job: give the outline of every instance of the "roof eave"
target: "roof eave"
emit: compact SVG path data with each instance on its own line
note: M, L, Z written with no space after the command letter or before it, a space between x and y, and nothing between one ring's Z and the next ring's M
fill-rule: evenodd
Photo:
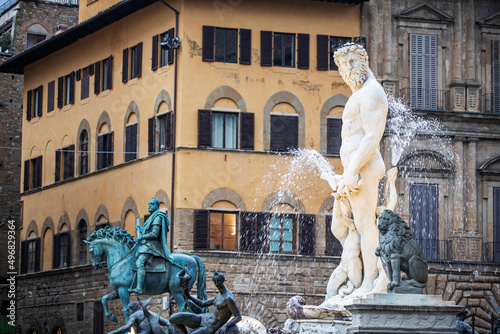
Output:
M154 3L160 0L123 0L94 16L72 27L65 31L54 36L14 56L0 64L0 72L5 73L24 74L24 68L28 65L74 43L79 40L129 15Z

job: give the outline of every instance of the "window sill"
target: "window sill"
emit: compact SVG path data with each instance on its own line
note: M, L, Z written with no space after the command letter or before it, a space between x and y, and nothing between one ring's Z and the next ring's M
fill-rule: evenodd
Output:
M89 103L90 101L90 96L82 100L80 100L80 105L85 105Z
M161 67L157 70L157 73L161 75L167 74L170 70L170 67L174 64L169 64L171 65L165 65Z
M216 69L224 69L237 70L239 64L237 63L233 63L215 62L214 60L213 65Z
M110 89L106 89L108 90L102 91L99 95L99 97L102 98L109 96L110 92Z
M336 78L341 78L340 72L335 70L328 70L325 72L328 72L328 76Z
M54 117L55 111L55 110L50 111L52 112L47 112L46 115L47 119L48 118Z
M31 120L28 121L28 123L33 124L38 123L40 118L40 116L36 116L38 117L32 117Z
M285 67L273 66L272 69L272 71L276 73L289 74L296 74L300 71L297 68L293 67Z
M61 109L61 111L65 112L71 110L72 104L70 103L71 104L64 105Z
M127 85L130 86L136 85L138 83L138 79L141 77L135 77L135 78L128 80Z

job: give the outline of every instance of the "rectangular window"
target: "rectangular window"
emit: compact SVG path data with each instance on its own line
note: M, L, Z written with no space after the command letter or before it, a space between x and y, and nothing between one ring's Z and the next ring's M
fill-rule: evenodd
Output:
M26 100L27 108L26 107L27 113L27 120L31 120L31 118L38 117L42 115L43 97L43 86L40 86L35 89L27 91L27 96Z
M89 69L90 68L86 67L82 69L81 88L81 100L87 99L89 97L90 83L90 78Z
M338 71L338 67L335 63L334 58L334 53L336 49L342 46L347 43L351 42L352 38L348 37L330 36L329 61L330 59L330 70Z
M54 110L55 102L55 81L52 81L48 83L47 102L47 113L48 113Z
M215 28L215 62L237 63L238 32L237 28L235 29Z
M31 161L31 184L30 189L37 188L41 187L42 183L42 156L29 160Z
M169 62L169 51L172 50L173 53L173 50L171 49L169 50L166 45L160 45L160 67L168 66ZM170 33L166 32L160 35L160 43L166 42L169 38L169 34ZM170 38L170 43L172 43L171 39Z
M41 115L41 108L40 101L42 97L39 89L35 89L34 92L34 98L33 102L34 110L34 117L37 117Z
M414 183L410 185L410 227L412 235L415 240L419 245L429 261L436 261L441 259L439 258L445 254L439 254L438 249L439 218L438 215L438 184L418 184Z
M410 93L409 91L411 108L426 109L437 109L437 35L428 35L410 34L409 52L410 60Z
M136 159L137 157L137 123L134 124L126 126L126 141L125 145L126 149L125 158L125 162Z
M35 272L36 254L36 240L29 240L28 243L27 263L27 272Z
M109 133L105 133L98 136L98 142L97 165L97 169L100 169L112 166L113 164L113 146L114 148L113 141L113 132Z
M88 137L83 137L84 141L81 142L80 147L80 175L84 175L88 173L89 171L88 161L89 157L88 152Z
M172 149L172 114L170 111L169 113L157 116L158 128L158 147L159 151L163 151L167 150Z
M102 61L102 73L103 71L102 78L102 91L108 90L109 88L109 80L108 82L109 77L109 73L108 73L110 70L109 64L109 60L107 59Z
M240 51L239 60L240 64L251 65L251 29L240 29L220 28L212 26L203 26L202 56L202 60L208 62L213 62L238 63L238 46Z
M76 317L77 321L84 321L84 303L77 303L76 306Z
M69 260L68 256L69 250L69 234L67 233L60 233L59 236L59 240L58 257L59 261L58 268L63 268L68 266L69 264Z
M287 253L295 253L295 216L291 215L272 215L269 222L270 232L270 252Z
M71 83L71 79L70 75L66 75L68 76L65 76L65 82L64 93L65 91L64 97L65 95L64 101L64 105L67 105L71 103L70 101Z
M239 115L236 113L214 112L212 114L212 147L217 148L235 149L238 148L238 121Z
M274 33L274 45L273 52L274 66L287 67L295 67L295 34Z
M55 183L61 180L66 180L74 177L74 170L75 148L74 144L56 151L55 158Z
M237 215L236 213L218 212L210 212L210 249L215 250L236 250L236 227Z
M130 79L141 77L142 71L142 47L143 43L142 42L130 48L130 52L124 52L124 58L129 56L127 55L130 54ZM126 82L126 80L123 81Z

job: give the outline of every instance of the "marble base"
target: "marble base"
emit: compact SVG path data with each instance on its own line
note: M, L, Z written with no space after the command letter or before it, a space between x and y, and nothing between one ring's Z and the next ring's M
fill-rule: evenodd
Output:
M352 324L351 321L332 320L314 319L303 319L299 320L296 320L299 326L298 334L345 334L348 327Z
M441 296L435 295L403 294L368 294L365 298L355 299L351 305L346 305L346 309L350 311L352 315L352 325L346 330L346 334L368 334L381 333L390 334L394 333L405 334L413 333L418 334L432 334L457 333L456 322L456 316L463 306L457 305L451 301L443 301Z

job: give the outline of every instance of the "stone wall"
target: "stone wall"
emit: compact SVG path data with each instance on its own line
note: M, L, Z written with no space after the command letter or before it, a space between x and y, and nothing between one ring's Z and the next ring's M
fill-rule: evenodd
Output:
M319 305L324 299L327 281L337 262L338 258L317 256L313 257L274 255L256 255L231 252L196 252L205 262L207 270L207 289L208 297L212 297L217 293L210 277L216 269L225 274L227 287L234 292L241 313L261 321L267 328L282 327L287 318L285 310L287 301L295 295L304 296L308 304ZM93 333L88 328L93 328L94 318L94 302L99 301L103 295L111 292L106 273L103 269L96 271L88 265L62 270L56 270L20 276L18 283L18 333L26 333L31 328L44 329L46 319L49 332L57 325L71 333ZM454 300L457 304L465 306L476 315L476 331L486 334L491 330L491 320L500 317L500 277L493 266L456 262L452 263L431 263L429 281L425 294L442 295L444 300ZM163 310L161 295L153 299L150 309L155 312L161 312L162 317L169 318L168 310ZM109 301L110 309L119 319L119 324L125 324L120 301ZM76 322L76 303L85 303L85 314L84 321ZM117 324L105 319L105 332L118 328Z

